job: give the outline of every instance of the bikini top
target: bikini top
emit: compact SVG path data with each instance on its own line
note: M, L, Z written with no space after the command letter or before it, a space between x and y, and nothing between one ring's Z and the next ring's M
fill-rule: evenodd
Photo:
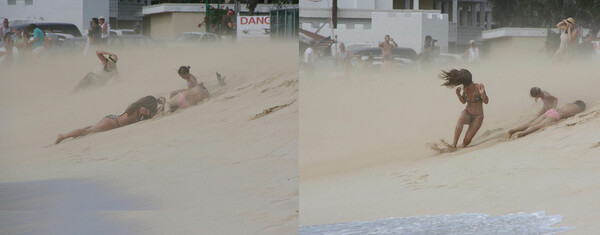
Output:
M464 95L463 93L463 98L469 103L477 103L482 102L482 100L481 96L477 91L477 90L474 91L473 100L469 100L468 97L467 92L468 94L468 88L466 88L465 91Z

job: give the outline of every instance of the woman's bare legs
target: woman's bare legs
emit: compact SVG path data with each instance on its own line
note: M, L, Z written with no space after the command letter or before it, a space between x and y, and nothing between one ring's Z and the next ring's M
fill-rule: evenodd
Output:
M65 139L70 138L74 138L92 133L105 131L117 128L117 126L114 120L107 118L103 118L103 119L93 126L89 126L81 129L77 129L64 134L59 134L55 142L56 145Z
M464 110L460 115L456 126L455 129L454 139L453 142L452 147L456 148L457 143L460 136L462 132L463 127L466 122L467 124L469 120L470 121L468 116L466 114Z
M464 147L468 146L471 142L473 138L476 134L480 128L482 124L484 119L484 115L482 114L480 114L473 119L469 125L469 126L466 132L462 147Z

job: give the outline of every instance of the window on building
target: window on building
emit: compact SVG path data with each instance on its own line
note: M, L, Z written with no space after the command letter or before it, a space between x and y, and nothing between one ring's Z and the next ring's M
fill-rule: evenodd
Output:
M33 0L25 0L25 5L33 5Z
M8 5L16 5L16 0L8 0Z

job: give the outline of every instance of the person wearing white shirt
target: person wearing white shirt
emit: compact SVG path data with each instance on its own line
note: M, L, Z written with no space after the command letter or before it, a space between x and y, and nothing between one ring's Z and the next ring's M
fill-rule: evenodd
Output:
M479 50L474 40L470 40L469 47L466 51L464 55L466 57L467 57L469 63L471 63L475 62L479 60Z

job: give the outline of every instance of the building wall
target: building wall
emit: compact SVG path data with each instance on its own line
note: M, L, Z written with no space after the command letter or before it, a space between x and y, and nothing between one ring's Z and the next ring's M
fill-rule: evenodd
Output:
M150 37L157 39L160 39L171 38L171 35L173 35L172 26L172 18L173 14L168 12L166 13L154 14L150 16L151 27L150 32Z
M203 21L204 17L205 17L205 13L179 13L173 13L172 21L173 20L172 34L170 38L173 38L184 32L205 32L206 27L198 28L198 24Z
M198 24L203 21L206 13L180 12L166 12L168 13L153 14L145 17L144 23L149 20L150 24L145 23L144 26L149 25L149 33L145 30L144 34L156 39L169 39L174 38L184 32L205 32L205 27L198 28Z
M390 35L398 43L400 47L408 47L413 49L419 54L422 50L424 39L426 35L430 35L438 41L436 45L440 46L440 52L447 52L448 44L448 18L447 14L407 11L399 11L395 12L373 12L371 17L372 21L370 27L365 24L354 24L353 28L349 28L347 24L338 23L338 29L334 30L339 42L350 43L369 43L375 45L382 41L385 35ZM327 25L318 33L325 36L331 36L332 29ZM303 23L302 28L311 32L315 32L317 28L309 23Z
M33 22L51 22L70 23L74 24L84 33L89 27L89 22L92 17L97 17L102 15L108 18L108 8L109 0L33 0L33 5L24 5L24 1L17 1L15 5L8 5L8 1L4 0L0 0L0 17L10 19L8 20L19 19L29 19Z
M81 31L86 30L89 26L89 22L94 18L98 18L102 16L107 20L109 20L109 0L80 0L83 4L82 23L84 27L83 29L80 28ZM108 22L109 24L112 22Z
M338 8L343 9L341 8L350 9L362 9L366 10L371 9L371 10L375 9L380 10L389 10L393 9L393 5L394 0L338 0ZM307 8L331 8L333 1L326 1L314 2L306 0L300 0L299 5L300 9Z
M518 54L520 56L529 55L535 57L542 56L546 56L546 50L539 50L544 47L545 37L502 37L487 41L489 49L489 56L495 58L514 58L514 55Z

